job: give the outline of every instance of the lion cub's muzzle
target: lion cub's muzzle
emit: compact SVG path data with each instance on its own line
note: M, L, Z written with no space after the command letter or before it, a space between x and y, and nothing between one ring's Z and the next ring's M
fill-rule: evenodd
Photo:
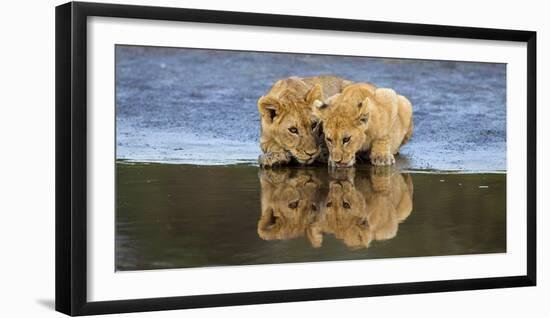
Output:
M329 160L329 165L333 167L340 168L348 168L353 167L355 163L355 159L353 158L347 161L339 160L341 161L336 161L332 159Z
M308 152L309 151L304 151L303 153L294 156L299 163L302 164L309 164L313 163L320 154L320 149L316 149L316 150Z

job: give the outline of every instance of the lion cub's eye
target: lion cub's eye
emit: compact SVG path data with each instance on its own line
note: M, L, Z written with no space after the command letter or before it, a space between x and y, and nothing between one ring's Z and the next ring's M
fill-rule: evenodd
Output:
M348 137L343 138L343 142L345 145L348 141L349 143L349 141L351 137L348 136Z
M288 129L291 133L296 134L298 134L298 131L296 127L292 127Z
M330 201L326 203L326 207L331 207L332 206L332 202Z
M326 140L328 143L332 143L332 139L330 138L326 138Z
M346 209L350 209L351 207L349 203L344 201L343 203L343 207Z
M313 130L317 127L318 123L317 122L313 122L311 125L311 129Z
M288 207L291 209L296 209L298 207L299 201L299 200L295 201L294 201L288 204Z

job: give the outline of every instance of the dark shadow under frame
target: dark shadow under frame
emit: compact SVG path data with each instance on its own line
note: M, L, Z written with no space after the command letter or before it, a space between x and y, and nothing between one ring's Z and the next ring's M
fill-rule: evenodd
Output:
M56 237L56 310L71 315L84 315L255 304L376 296L529 286L536 285L536 32L479 28L340 19L174 8L72 2L56 7L56 73L55 78L56 94ZM389 284L239 293L91 302L87 302L87 152L86 89L87 19L91 16L212 23L375 33L527 42L527 270L526 276L518 276Z

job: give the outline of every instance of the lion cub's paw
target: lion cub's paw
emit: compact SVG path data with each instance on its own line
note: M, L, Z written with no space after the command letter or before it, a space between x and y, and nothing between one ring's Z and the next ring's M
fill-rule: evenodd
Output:
M376 166L374 166L374 165L370 167L370 172L373 177L390 177L393 173L395 169L395 168L390 165Z
M391 165L395 164L395 159L392 153L371 153L370 158L372 164L376 166L384 166Z
M384 192L390 189L391 178L394 167L387 165L385 166L372 166L370 171L371 173L371 179L373 190L376 192Z
M286 169L275 169L277 170L269 169L259 169L260 173L259 174L261 180L264 180L269 182L273 184L279 184L287 181L290 177L290 171Z
M284 164L289 162L290 159L286 154L282 153L275 153L269 152L259 156L259 163L261 167L270 167Z

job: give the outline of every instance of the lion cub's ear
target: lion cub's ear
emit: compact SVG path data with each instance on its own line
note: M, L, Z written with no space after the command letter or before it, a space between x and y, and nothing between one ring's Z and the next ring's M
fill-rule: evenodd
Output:
M319 84L315 84L309 91L306 95L305 100L309 105L312 105L315 101L320 100L324 100L324 98L321 85Z
M309 102L309 103L311 107L313 115L320 119L323 122L326 118L326 111L329 107L329 104L325 100L321 89L319 84L316 85L317 88L313 88L309 95L313 95L309 97L312 98L315 96L319 98L313 99ZM335 96L330 97L329 100L333 98L337 95L333 95ZM317 93L314 92L314 89L317 90Z
M277 99L271 96L262 96L258 101L258 109L262 117L263 117L270 123L272 123L275 117L280 114L281 110L281 105Z
M372 103L371 99L368 97L358 104L359 111L358 114L358 119L361 124L365 125L368 123L370 115L370 111L371 107L370 104Z

